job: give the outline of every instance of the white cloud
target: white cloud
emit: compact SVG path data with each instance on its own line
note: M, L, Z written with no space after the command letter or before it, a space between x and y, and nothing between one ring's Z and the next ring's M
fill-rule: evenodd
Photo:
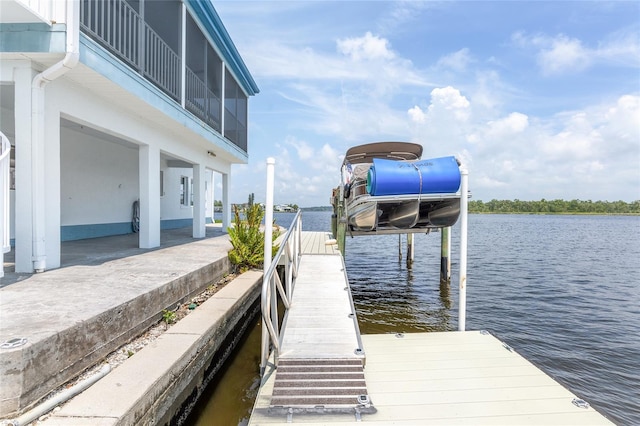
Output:
M602 116L605 121L611 125L604 129L600 129L605 137L612 138L628 142L631 147L636 143L640 137L640 96L628 95L624 95L617 100L616 104L606 109Z
M604 62L617 64L623 66L636 67L640 67L640 34L637 27L633 28L624 28L611 34L604 40L600 42L596 50L598 58Z
M567 71L580 71L588 67L593 62L592 52L584 48L580 40L573 38L569 38L563 35L560 35L550 41L550 46L542 48L538 55L538 64L541 68L544 74L550 75L563 73Z
M488 133L494 136L507 136L524 131L529 126L528 116L517 112L513 112L506 117L493 121L488 122Z
M446 87L433 89L431 93L432 102L429 108L430 112L435 111L441 108L448 111L453 111L457 119L465 119L468 114L467 112L469 108L470 104L466 97L462 95L459 90L449 86Z
M512 35L511 40L515 45L525 49L537 49L536 60L543 74L548 76L580 72L597 64L611 66L615 65L636 67L640 65L640 34L635 30L622 30L611 35L606 39L599 42L597 46L585 46L580 39L563 34L559 34L553 37L544 34L528 35L523 32L517 32Z
M414 124L414 140L422 142L425 147L425 156L456 155L470 170L470 180L474 196L479 199L514 199L566 198L568 192L571 198L592 199L622 199L637 198L640 194L632 195L622 193L616 189L640 184L640 95L624 95L609 103L586 107L580 110L562 112L550 117L532 117L519 112L513 112L487 120L474 107L474 98L468 98L452 87L432 90L429 108L423 109L417 106L409 109L407 119ZM465 110L466 120L456 120L456 109Z
M390 48L388 40L375 36L371 32L368 32L362 37L341 39L337 41L337 51L347 56L355 61L366 60L377 60L379 59L390 60L396 56Z
M459 90L449 86L442 88L435 88L430 92L431 100L426 112L417 105L408 110L408 115L413 122L420 123L424 123L428 121L434 121L438 119L444 119L449 120L452 118L457 121L465 121L468 117L470 104L466 97L462 95Z
M418 106L416 105L408 110L408 114L410 118L413 122L420 123L420 124L425 122L426 120L426 115L424 111Z
M299 159L304 160L308 160L314 157L314 150L307 142L303 141L291 136L286 138L285 144L292 146L296 149Z
M244 48L248 64L254 76L260 78L318 80L357 80L366 78L367 74L365 69L362 70L346 67L343 58L316 51L309 47L300 48L291 46L276 40L264 39Z
M307 142L298 140L291 136L287 136L283 145L277 145L278 151L272 154L275 160L275 174L274 203L279 204L286 204L293 203L303 206L319 205L317 200L328 200L330 190L338 184L341 159L339 151L327 143L317 148L311 147ZM265 159L258 159L256 166L248 168L243 177L245 181L249 179L255 182L254 188L250 192L255 191L257 201L262 201L266 192L265 183ZM295 151L288 148L292 146Z
M453 70L457 72L464 72L467 68L473 61L468 48L464 48L445 56L441 58L437 61L437 67L442 68L448 68Z

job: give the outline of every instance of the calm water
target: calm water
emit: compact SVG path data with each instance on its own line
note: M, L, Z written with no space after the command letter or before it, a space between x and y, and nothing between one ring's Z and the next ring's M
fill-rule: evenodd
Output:
M467 330L487 329L501 339L617 424L640 424L640 245L640 217L587 216L489 215L469 215L467 313ZM452 242L452 284L450 289L439 286L440 234L415 235L415 265L410 271L399 257L399 236L361 237L347 240L346 264L362 333L456 330L458 317L457 266L458 230L454 227ZM210 397L205 398L191 422L195 425L229 425L246 424L258 387L259 327L255 327L216 386L212 386ZM329 229L330 212L304 212L302 225L305 230L324 231ZM288 226L293 214L276 214L277 224ZM404 260L406 241L402 237L402 256Z

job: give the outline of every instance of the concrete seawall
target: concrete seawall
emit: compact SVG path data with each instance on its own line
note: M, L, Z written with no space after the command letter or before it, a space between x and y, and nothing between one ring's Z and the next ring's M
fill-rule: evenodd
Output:
M14 282L0 288L0 342L21 341L25 344L0 350L0 418L14 418L37 404L52 391L75 377L87 368L101 361L110 353L137 336L161 318L163 309L172 309L204 290L209 284L222 278L231 269L227 254L231 246L226 234L198 240L174 232L169 247L152 250L135 249L137 236L125 236L67 243L62 248L72 252L69 265L39 274L24 276L5 272L5 279ZM212 233L222 233L213 228Z
M201 393L211 379L217 372L257 312L262 272L250 271L238 277L155 340L87 390L70 401L41 424L46 426L135 425L182 424Z

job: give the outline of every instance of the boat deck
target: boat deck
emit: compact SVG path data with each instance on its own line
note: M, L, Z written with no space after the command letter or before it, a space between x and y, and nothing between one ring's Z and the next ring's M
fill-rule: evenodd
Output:
M453 424L612 424L606 418L589 406L583 406L578 398L504 343L488 333L479 331L368 335L360 336L363 352L359 354L363 362L352 372L352 366L337 366L326 360L350 358L352 362L360 358L353 353L358 339L352 335L357 329L347 321L351 301L341 255L319 255L309 248L303 256L285 331L279 368L275 368L271 361L266 368L249 425L301 423L310 424L358 424L364 422L405 425L428 424L448 425ZM301 359L318 358L320 362L312 365L292 364L291 360ZM346 408L341 398L351 399L352 408ZM316 232L317 242L330 237ZM326 389L340 383L345 390ZM324 250L328 245L317 243L313 247ZM311 237L310 233L303 233L303 244Z

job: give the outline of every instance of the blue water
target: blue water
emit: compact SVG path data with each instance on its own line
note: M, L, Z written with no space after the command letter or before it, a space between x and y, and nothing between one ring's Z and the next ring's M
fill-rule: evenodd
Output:
M640 217L602 216L485 215L469 215L466 330L486 329L506 343L617 424L640 424L640 261ZM456 330L458 326L458 260L459 232L455 226L452 232L452 282L450 288L439 285L440 249L440 233L415 234L415 261L411 271L405 265L406 241L404 235L401 242L402 252L400 257L398 235L347 238L345 261L362 333ZM329 231L331 212L303 212L303 230ZM246 372L244 395L256 395L257 368ZM252 402L250 396L238 410L235 422L245 422ZM293 214L275 214L276 223L288 227ZM252 357L251 351L259 352L259 344L249 343L238 353ZM210 424L212 417L204 413L197 424Z

